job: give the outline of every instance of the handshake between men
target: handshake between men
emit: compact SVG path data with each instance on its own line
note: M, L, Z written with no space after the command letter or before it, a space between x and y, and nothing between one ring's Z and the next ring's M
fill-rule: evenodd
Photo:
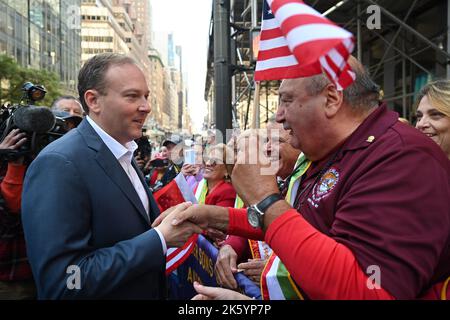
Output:
M165 211L156 219L152 225L152 227L158 228L165 236L168 235L166 241L168 246L174 246L178 247L183 245L190 236L194 233L202 233L204 230L213 229L226 232L228 227L228 209L224 207L213 206L209 205L199 205L188 202L184 202Z
M186 220L183 224L173 224L170 220L176 219L186 211L192 204L189 202L185 202L178 205L168 209L161 214L154 222L152 226L156 228L163 234L167 247L182 247L192 234L197 233L202 233L203 229L199 226ZM162 219L167 216L167 219Z

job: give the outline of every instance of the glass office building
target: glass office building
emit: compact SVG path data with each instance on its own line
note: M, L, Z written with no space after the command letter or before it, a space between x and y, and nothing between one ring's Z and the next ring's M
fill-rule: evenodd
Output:
M0 54L6 54L15 58L21 66L49 70L58 74L66 92L76 93L77 77L81 62L81 39L80 35L81 21L81 16L80 12L81 0L0 0Z

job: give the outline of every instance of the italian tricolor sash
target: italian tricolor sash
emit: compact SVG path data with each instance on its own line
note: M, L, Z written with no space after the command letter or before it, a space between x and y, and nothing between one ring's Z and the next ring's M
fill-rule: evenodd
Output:
M289 272L279 258L273 253L268 260L261 276L261 292L264 300L305 300L298 289Z
M287 269L275 253L272 252L264 268L261 278L261 292L264 300L304 300L304 298L300 292ZM307 160L302 152L298 158L295 167L296 172L291 178L286 196L286 200L293 205L300 182L299 178L306 172L312 161ZM256 246L254 244L250 244L251 248ZM255 241L249 240L252 242L257 242Z
M198 183L195 193L195 197L197 200L199 205L200 204L204 204L205 202L206 196L208 192L207 180L203 179Z
M271 248L264 241L260 241L252 240L249 239L249 245L253 260L254 259L260 259L265 260L269 258L272 254L273 252Z
M300 182L299 178L308 170L312 162L305 158L304 154L302 153L301 153L298 158L296 162L295 168L296 172L291 178L286 196L286 200L292 205L294 204L296 194L299 187Z

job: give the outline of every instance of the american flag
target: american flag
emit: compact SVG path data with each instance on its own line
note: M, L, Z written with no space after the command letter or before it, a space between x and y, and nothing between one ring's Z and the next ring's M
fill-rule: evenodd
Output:
M344 89L354 81L354 74L348 64L347 60L354 48L354 39L352 34L344 29L339 27L312 8L299 0L264 0L261 31L258 56L254 77L254 81L269 80L276 80L310 76L324 72L328 77L340 90Z
M153 194L156 201L161 212L180 203L187 201L191 201L193 203L197 203L195 196L189 187L182 173L180 173L177 177L164 187ZM168 248L166 255L166 274L168 275L187 259L193 250L197 242L198 234L193 234L181 248Z

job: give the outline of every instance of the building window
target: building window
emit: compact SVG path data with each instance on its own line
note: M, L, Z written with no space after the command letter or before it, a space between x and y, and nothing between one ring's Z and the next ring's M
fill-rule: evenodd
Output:
M112 53L113 51L113 49L109 49L91 48L84 48L83 51L84 54L93 54L108 53Z
M82 19L86 21L107 21L107 16L91 15L82 15Z
M5 54L7 49L6 42L7 41L0 40L0 54Z
M82 41L91 42L107 42L112 43L113 41L113 37L109 36L83 36L82 39Z

